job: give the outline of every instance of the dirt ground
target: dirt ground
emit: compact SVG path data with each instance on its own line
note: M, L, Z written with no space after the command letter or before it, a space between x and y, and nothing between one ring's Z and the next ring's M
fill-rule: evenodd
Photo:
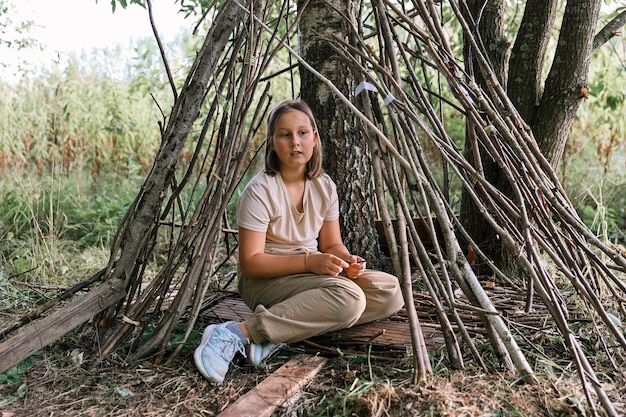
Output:
M545 322L546 314L536 304L535 315L523 314L526 325L519 328L532 330L522 337L528 341L526 356L534 361L536 384L525 384L516 376L505 375L499 368L475 318L465 317L467 328L474 328L476 345L490 371L486 372L465 353L465 368L451 371L443 343L438 342L428 347L433 374L414 384L414 369L408 344L364 344L355 340L339 341L332 335L287 346L260 368L254 368L241 359L233 363L223 384L217 385L205 380L193 364L193 353L205 324L234 318L223 317L217 306L242 317L236 306L221 300L210 314L204 316L179 354L160 364L153 359L129 365L128 346L117 348L96 365L93 360L99 340L93 327L87 324L33 355L11 371L0 375L0 417L87 416L217 416L298 353L327 357L327 362L312 380L274 413L273 417L320 416L388 416L583 416L606 415L594 394L591 399L595 410L590 407L573 364L559 339ZM590 356L594 368L619 415L626 416L626 375L613 369L611 362L599 352L596 357ZM502 288L490 288L499 310L514 314L517 294ZM415 300L423 330L437 321L428 309L429 298L416 293ZM401 334L388 331L385 336L397 342ZM401 311L394 320L407 320ZM588 344L590 354L598 348ZM624 364L616 364L621 371Z
M254 368L239 360L232 364L225 383L218 385L207 382L195 368L192 357L194 344L185 349L168 364L156 365L152 360L126 367L121 353L113 353L97 366L90 362L87 352L76 349L77 340L68 337L38 353L25 362L15 380L0 384L0 417L47 416L216 416L294 355L300 353L319 354L309 345L303 344L288 346L268 361L264 368ZM411 361L406 355L368 357L366 351L361 355L327 355L329 361L310 383L275 412L274 416L582 416L593 415L575 378L557 378L547 373L537 373L538 384L529 385L497 373L485 373L469 364L464 370L450 371L443 362L444 353L433 352L431 359L435 375L414 385ZM610 388L617 410L625 412L626 380L622 375L614 378L614 386Z

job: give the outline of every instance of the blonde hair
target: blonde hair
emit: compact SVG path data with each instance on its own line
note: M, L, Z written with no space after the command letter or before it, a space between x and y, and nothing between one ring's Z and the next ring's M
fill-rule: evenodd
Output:
M284 100L276 105L269 113L267 124L267 140L273 137L276 124L279 118L285 113L296 110L305 113L308 117L314 130L317 131L317 125L310 107L302 101L296 100ZM318 177L323 173L322 162L322 151L321 142L319 139L317 144L313 149L313 154L306 166L305 175L308 179L313 179ZM273 176L280 172L280 161L276 152L268 141L266 145L265 160L265 172L270 175Z

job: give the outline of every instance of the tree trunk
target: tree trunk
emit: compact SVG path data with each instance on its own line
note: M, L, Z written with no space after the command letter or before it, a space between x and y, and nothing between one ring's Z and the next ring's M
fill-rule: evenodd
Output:
M544 86L540 83L550 33L554 26L557 4L557 0L527 0L524 13L508 64L508 77L506 76L508 43L504 39L504 0L472 0L467 3L469 15L465 17L477 25L476 31L492 64L494 75L507 90L509 96L524 120L530 127L541 150L553 169L557 168L562 155L570 128L582 99L586 97L588 68L601 1L597 0L583 2L573 1L568 2L565 10L557 47L551 68ZM464 190L460 212L461 222L478 245L500 268L514 276L516 269L515 254L507 254L496 234L490 227L486 227L482 215ZM510 195L510 187L497 164L480 149L473 135L472 126L468 126L466 137L465 156L476 166L481 166L487 179L506 195ZM468 73L474 76L478 84L486 88L485 76L479 72L470 50L465 46L464 55Z
M571 126L581 103L587 96L588 88L587 84L589 63L593 50L594 37L602 0L590 0L586 1L568 1L565 10L554 59L545 83L545 87L534 118L530 123L535 138L546 158L555 169L559 164L564 150Z
M544 65L546 49L550 38L550 31L554 24L558 0L528 0L526 4L526 10L532 10L534 13L524 13L511 53L507 90L509 97L524 120L529 123L534 119L538 104L541 98L542 90L542 74Z
M383 267L383 259L378 243L378 236L375 226L376 211L373 198L373 186L370 159L370 153L365 140L358 132L355 116L338 98L333 95L330 89L308 70L301 66L301 98L310 105L316 117L324 154L324 168L336 183L340 201L341 218L344 241L350 251L364 257L373 268ZM353 97L356 85L354 76L346 64L333 54L329 44L333 36L340 35L349 42L355 35L351 29L358 26L356 22L359 14L359 2L355 0L314 0L309 2L302 14L299 26L300 50L302 57L328 79L347 97ZM298 1L298 7L301 11L306 1ZM349 23L346 18L353 19Z
M476 24L474 37L482 40L483 46L491 63L494 75L501 84L506 85L506 75L505 66L509 43L505 40L504 29L504 0L469 0L467 4L469 14L464 15L466 20ZM479 209L468 196L467 191L463 189L460 211L460 221L469 234L482 250L502 269L510 270L512 266L503 252L502 241L498 239L495 231L486 224ZM464 153L469 162L476 166L484 173L487 180L501 190L509 188L505 178L496 162L488 156L484 149L480 147L477 141L473 126L468 124L467 129ZM486 82L485 77L480 71L467 42L464 42L465 71L475 78L478 84L486 89Z

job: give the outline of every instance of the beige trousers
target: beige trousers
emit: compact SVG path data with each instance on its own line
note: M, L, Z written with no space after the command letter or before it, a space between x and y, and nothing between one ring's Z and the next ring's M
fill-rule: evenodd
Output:
M239 276L239 290L241 297L254 314L245 321L254 343L269 341L273 343L285 343L297 342L313 336L384 318L398 311L404 304L398 280L395 276L380 271L366 270L355 280L341 276L335 277L312 274L299 274L270 279L253 279Z

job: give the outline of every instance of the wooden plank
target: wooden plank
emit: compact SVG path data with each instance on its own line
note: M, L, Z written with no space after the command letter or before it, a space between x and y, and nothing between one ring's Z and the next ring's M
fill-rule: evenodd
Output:
M320 370L327 360L322 357L302 354L294 357L273 373L254 388L249 391L218 415L218 417L270 417L278 407L306 385Z
M21 332L0 344L0 374L4 372L27 357L46 346L78 326L94 317L99 312L123 299L126 295L124 284L121 280L113 279L101 284L75 301L52 313L27 325Z
M359 325L314 337L310 339L313 342L329 346L339 345L349 343L379 346L383 346L395 349L403 349L411 346L410 329L408 322L400 321L383 320L375 322ZM444 343L440 328L429 327L421 324L422 333L427 347L430 349L434 349L440 346Z
M384 319L378 321L351 327L311 338L312 342L332 346L338 343L350 342L371 344L375 346L387 346L400 349L412 346L408 319L400 321L389 319ZM207 309L205 313L210 319L224 322L229 320L242 321L254 314L238 296L228 296L212 307ZM439 325L428 326L428 316L425 320L420 319L422 331L426 345L430 349L435 349L445 344ZM397 313L405 318L407 313Z

